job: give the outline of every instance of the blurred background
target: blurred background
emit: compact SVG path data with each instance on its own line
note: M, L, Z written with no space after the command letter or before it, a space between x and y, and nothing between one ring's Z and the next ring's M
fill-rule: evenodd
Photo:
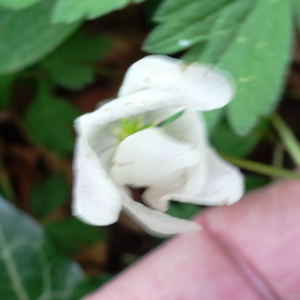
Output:
M163 241L145 233L124 214L116 224L100 228L86 225L71 216L72 158L75 138L73 119L84 113L93 111L100 102L115 98L125 73L130 65L150 53L165 54L191 62L197 61L219 67L231 73L237 89L235 98L227 107L205 113L208 132L212 144L225 158L242 168L245 174L247 190L258 188L279 177L300 178L292 170L300 164L300 148L297 141L300 133L300 52L297 28L300 22L300 1L230 0L118 0L112 1L72 0L0 0L0 266L0 299L43 300L77 299L97 288ZM173 203L168 214L189 220L202 208L191 204Z

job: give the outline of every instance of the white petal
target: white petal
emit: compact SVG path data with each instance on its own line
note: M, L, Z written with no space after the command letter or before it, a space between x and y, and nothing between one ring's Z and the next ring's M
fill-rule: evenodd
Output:
M234 86L228 74L223 71L203 65L194 63L187 67L183 74L183 78L174 83L170 89L171 92L173 88L178 92L178 94L186 100L187 105L191 106L198 111L207 111L222 107L232 100L235 92Z
M74 175L73 202L72 206L73 214L84 222L93 225L107 225L113 223L117 220L122 206L121 201L121 195L119 191L108 176L102 166L100 161L95 153L88 144L85 136L80 136L77 140L74 157L74 163L73 167Z
M244 177L239 168L229 163L223 159L218 155L214 149L209 149L207 157L208 159L208 175L204 190L201 196L201 198L205 200L207 205L222 205L226 204L229 205L234 203L238 201L242 196L244 192Z
M143 193L142 198L144 203L150 207L156 210L166 212L169 208L169 199L163 199L163 198L167 193L168 195L169 190L168 186L164 185L162 186L156 186L147 188L145 192Z
M159 110L163 110L163 118L170 116L179 111L183 110L184 106L180 103L179 98L169 92L152 90L144 90L122 98L117 99L106 104L97 110L91 113L85 114L76 119L75 126L76 131L80 134L84 132L86 134L89 129L95 126L102 126L107 124L127 117L134 116L148 112L154 112L159 115Z
M202 111L210 110L222 107L232 100L234 93L234 86L231 79L228 74L223 71L211 67L206 65L196 63L190 64L186 64L182 61L165 56L155 55L150 55L140 60L131 66L127 72L119 92L119 96L123 97L145 89L152 89L171 92L181 98L185 105L190 106L197 110Z
M164 133L158 128L149 128L129 136L120 143L112 162L111 173L112 178L120 185L125 185L127 184L139 187L146 187L163 183L168 176L167 182L172 176L173 180L179 177L183 169L197 164L201 158L196 147L179 141L172 138Z
M181 61L167 56L159 55L150 55L141 59L135 63L128 69L126 73L121 87L117 96L122 97L127 96L136 92L141 91L147 89L153 89L166 90L170 83L175 82L181 75Z
M151 234L158 236L164 236L176 234L186 232L191 232L201 230L201 227L198 223L186 220L175 218L161 212L153 210L147 207L140 203L134 201L129 197L124 195L123 200L123 205L124 211L140 225L143 229Z
M205 205L229 205L234 203L238 201L242 196L244 192L244 177L238 168L224 160L212 149L207 150L208 171L207 178L206 182L204 186L204 190L196 197L190 194L181 194L173 195L173 199L179 201Z
M181 188L183 193L187 193L194 195L199 194L202 190L206 180L207 169L206 154L208 143L206 135L205 123L201 114L190 108L187 108L184 112L182 116L173 122L166 126L166 132L172 136L182 141L196 146L200 155L201 159L197 165L193 167L188 169L182 174L183 178L184 184Z
M205 122L201 113L198 112L191 108L186 108L181 116L177 119L164 127L165 131L169 134L175 138L179 140L197 146L203 152L206 148L208 143Z
M176 188L179 188L178 184L179 180L174 176L172 179L171 176L167 176L164 180L163 183L159 183L154 186L148 187L144 193L142 194L142 198L143 202L153 209L161 211L167 211L169 207L169 200L171 200L171 198L167 196L170 192L171 191Z

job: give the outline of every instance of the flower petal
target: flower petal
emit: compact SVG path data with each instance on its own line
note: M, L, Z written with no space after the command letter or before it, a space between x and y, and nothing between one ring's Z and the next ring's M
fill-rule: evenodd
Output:
M204 190L201 196L203 200L202 204L211 205L229 205L234 203L238 201L242 196L244 192L244 177L239 168L229 163L223 159L218 155L214 149L209 149L207 154L208 164L208 175Z
M167 135L159 128L149 128L131 135L123 140L119 145L112 162L111 173L112 178L120 185L132 185L138 187L147 187L163 183L167 178L168 183L171 177L174 180L180 176L182 169L193 166L198 163L201 159L200 155L196 147L179 141L172 138Z
M173 87L177 93L185 99L188 105L199 111L207 111L219 108L224 106L232 100L235 92L234 86L228 74L225 72L211 67L194 63L188 66L184 72L183 79L174 83L170 89L171 92Z
M200 194L195 196L185 191L186 193L173 194L173 200L198 204L207 205L229 205L234 203L238 201L242 196L244 192L244 176L238 168L224 160L216 153L214 149L208 149L207 154L208 170L207 179L204 186L204 190Z
M203 118L202 114L189 107L185 109L182 115L177 119L164 127L166 133L179 140L196 146L202 151L206 150L207 145L208 143L205 122Z
M157 55L150 55L138 61L129 68L126 74L122 85L119 92L119 96L123 97L145 89L152 89L170 92L180 97L184 101L185 105L190 106L199 111L203 111L210 110L222 107L232 100L234 93L234 87L232 81L227 73L212 67L198 63L186 64L182 61L165 56Z
M146 231L151 234L158 236L164 236L176 234L186 232L190 232L197 231L201 230L201 226L198 223L186 220L175 218L163 213L163 212L153 210L147 207L140 203L134 201L128 196L124 195L123 200L122 198L124 211L142 227Z
M181 61L167 56L159 55L150 55L141 59L132 65L130 67L127 71L121 86L119 90L118 97L122 97L127 96L136 92L141 91L146 89L167 90L170 85L181 77L182 71L181 72L182 63Z
M165 91L149 90L144 90L134 94L109 102L93 112L85 114L76 119L75 124L76 131L80 134L91 128L95 131L94 126L102 126L112 122L120 120L124 118L137 115L148 112L155 112L156 117L159 117L159 110L163 110L163 118L166 118L184 109L184 106L177 96Z
M156 210L162 211L164 212L168 210L169 206L169 200L171 200L171 198L164 196L169 194L173 189L178 188L178 184L181 184L180 179L180 178L173 180L175 179L170 177L172 176L168 176L164 179L164 183L159 183L154 186L152 186L148 187L144 193L142 194L142 198L143 202L152 208Z
M164 199L164 195L168 194L169 190L169 188L166 184L161 186L156 186L147 188L145 192L143 193L142 198L143 202L150 207L156 210L166 212L169 208L169 199Z
M197 165L187 169L182 175L184 180L182 180L184 183L181 188L182 192L187 192L194 195L199 194L202 190L206 180L207 169L206 154L208 143L206 135L205 123L201 114L190 108L187 108L184 112L182 116L175 121L166 126L165 130L169 134L179 140L196 146L199 153L201 159Z
M74 173L73 203L72 209L75 216L87 224L96 225L107 225L116 222L118 218L122 205L120 192L108 176L103 168L99 159L96 154L91 148L88 143L86 137L81 135L77 140L74 157L75 158L73 167Z

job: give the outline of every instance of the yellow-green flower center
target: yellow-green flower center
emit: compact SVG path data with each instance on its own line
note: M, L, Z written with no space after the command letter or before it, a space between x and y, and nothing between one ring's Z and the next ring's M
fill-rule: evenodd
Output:
M155 127L156 125L155 123L145 124L141 115L138 115L135 119L129 118L125 118L121 120L121 128L117 135L118 139L118 143L122 142L124 139L133 134L140 131L151 127Z

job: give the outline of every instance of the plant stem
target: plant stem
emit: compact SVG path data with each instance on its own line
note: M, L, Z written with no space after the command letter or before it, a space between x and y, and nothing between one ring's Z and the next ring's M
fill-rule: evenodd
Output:
M300 145L298 141L292 131L284 121L278 114L275 114L271 116L271 120L279 135L286 149L290 155L294 162L296 166L300 166Z
M282 143L281 142L275 146L273 152L273 158L272 163L273 167L282 168L283 166L284 159L284 155L285 149Z
M239 167L244 169L262 174L274 177L283 177L293 179L300 180L300 174L297 173L292 171L281 168L274 167L267 165L247 160L230 156L228 155L222 155L222 157L226 160Z

